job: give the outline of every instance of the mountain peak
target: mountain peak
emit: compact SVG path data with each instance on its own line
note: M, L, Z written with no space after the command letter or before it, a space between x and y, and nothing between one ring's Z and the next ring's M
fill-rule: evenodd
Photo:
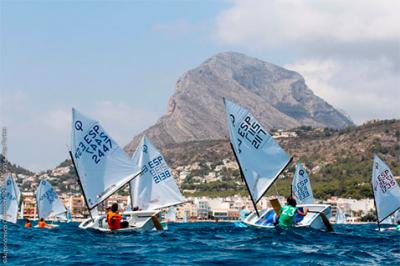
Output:
M224 52L211 57L195 68L188 71L179 78L176 85L176 90L169 100L168 111L157 123L134 138L125 148L129 151L134 150L141 135L145 133L156 145L161 146L168 144L195 140L216 139L226 138L227 134L225 116L222 98L225 97L249 109L266 128L279 128L286 129L306 125L316 127L342 128L353 124L347 117L313 93L306 85L303 77L296 72L288 70L276 65L237 52Z

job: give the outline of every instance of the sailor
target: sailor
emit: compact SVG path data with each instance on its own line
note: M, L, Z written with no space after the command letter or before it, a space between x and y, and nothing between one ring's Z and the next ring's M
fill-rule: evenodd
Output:
M127 228L129 225L130 224L126 221L122 221L121 223L122 217L118 211L118 205L119 204L115 203L111 206L111 210L107 213L107 221L110 229L113 230L117 230L123 228Z
M245 206L242 206L242 207L239 214L240 214L240 219L241 221L245 220L245 219L250 213L248 210L247 211Z
M31 228L32 227L31 224L30 220L27 218L25 218L25 223L24 227L27 228Z
M279 217L279 226L282 228L288 228L293 226L295 222L296 214L298 214L301 216L306 216L308 212L308 208L303 212L299 210L296 206L297 204L296 200L292 197L288 197L287 200L287 204L283 206L280 210Z
M400 220L398 220L397 223L396 230L399 231L400 231Z
M50 229L54 227L46 223L44 219L42 218L40 218L40 220L38 224L38 228L48 228Z

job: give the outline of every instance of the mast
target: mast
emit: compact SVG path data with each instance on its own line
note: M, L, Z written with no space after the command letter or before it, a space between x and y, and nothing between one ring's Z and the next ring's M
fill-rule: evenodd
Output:
M293 186L291 183L290 190L290 196L293 197Z
M260 216L255 202L252 196L252 194L250 190L247 182L242 170L242 168L239 161L235 151L232 143L230 141L230 145L236 160L238 164L241 176L244 181L245 184L248 191L255 210L258 217Z
M378 213L376 201L374 191L373 185L371 182L371 185L373 196L375 208L375 212L376 214L377 220L379 231L381 230L379 218Z
M133 201L131 186L130 182L128 183L129 185L129 194L130 200L131 210L133 211L134 210Z
M77 180L81 190L83 196L85 201L85 203L89 212L89 214L92 220L93 220L93 219L91 212L91 208L90 210L89 205L86 197L85 194L82 184L80 180L80 178L75 162L73 158L72 152L70 150L69 153L71 159L76 173L78 178ZM95 207L97 207L96 205Z

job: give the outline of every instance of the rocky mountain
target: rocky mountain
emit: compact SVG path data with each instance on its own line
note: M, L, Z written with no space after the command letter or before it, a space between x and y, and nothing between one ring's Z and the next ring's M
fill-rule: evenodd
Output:
M304 125L316 127L342 128L353 125L351 120L312 92L307 86L304 79L300 74L266 62L239 53L227 52L218 54L207 60L198 67L187 72L177 81L175 94L170 98L167 114L160 118L157 123L137 136L125 147L128 152L132 153L143 134L147 135L156 145L161 146L168 144L199 140L221 139L227 136L223 97L232 100L249 109L260 121L267 128L279 128L284 129L298 127Z

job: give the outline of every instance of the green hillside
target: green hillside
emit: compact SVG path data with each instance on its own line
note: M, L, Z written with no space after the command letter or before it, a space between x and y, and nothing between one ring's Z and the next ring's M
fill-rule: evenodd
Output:
M372 197L370 183L373 153L378 154L391 168L395 176L400 176L400 120L386 120L370 122L361 126L347 128L342 130L326 129L315 129L308 127L301 127L294 130L299 137L282 138L277 141L295 158L291 164L270 190L270 194L288 195L290 191L290 184L296 162L299 160L304 163L309 171L315 196L323 199L333 196L358 198ZM200 141L171 145L161 149L172 167L198 162L205 167L196 171L203 171L203 175L209 171L206 166L206 162L212 162L218 165L225 157L234 160L228 140L217 140L213 141ZM205 184L195 187L189 179L183 183L183 188L194 189L198 190L192 195L206 195L213 196L234 194L239 192L246 194L244 185L236 185L231 182L218 182ZM240 179L237 173L229 173L231 181Z

